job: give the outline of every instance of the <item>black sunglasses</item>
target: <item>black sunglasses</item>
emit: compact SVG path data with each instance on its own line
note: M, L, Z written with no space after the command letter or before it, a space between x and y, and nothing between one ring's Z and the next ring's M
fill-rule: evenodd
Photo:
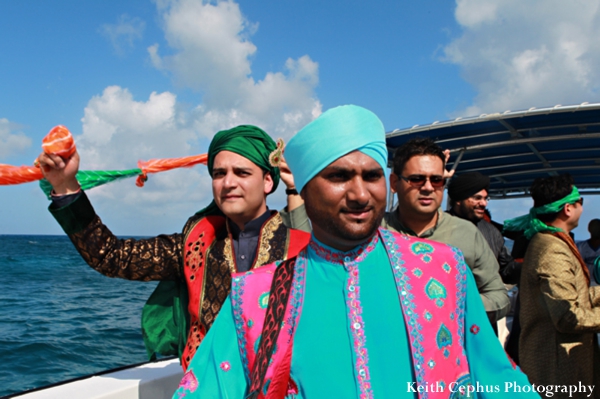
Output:
M420 175L411 175L407 177L404 176L400 176L403 180L410 184L413 187L419 188L425 185L428 179L432 187L437 188L443 187L446 183L446 179L441 176L437 175L430 176Z

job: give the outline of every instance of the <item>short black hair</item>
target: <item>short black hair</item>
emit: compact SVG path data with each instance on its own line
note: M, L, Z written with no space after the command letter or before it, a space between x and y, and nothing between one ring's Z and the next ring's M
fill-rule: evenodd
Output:
M435 143L435 141L430 138L424 138L418 137L409 140L401 146L396 149L393 160L393 172L397 175L401 175L405 165L413 156L425 156L427 155L439 157L445 166L445 156L441 147Z
M571 175L567 173L561 175L535 179L530 189L530 193L534 201L534 207L538 207L552 203L565 197L570 194L573 188L574 181ZM545 223L553 222L558 216L560 212L538 215L538 219Z

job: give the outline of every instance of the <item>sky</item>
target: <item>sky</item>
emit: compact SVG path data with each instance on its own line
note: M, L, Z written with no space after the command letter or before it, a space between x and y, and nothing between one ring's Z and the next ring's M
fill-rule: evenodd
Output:
M326 109L345 104L356 104L374 111L382 120L386 131L455 118L534 107L600 102L600 23L600 0L512 0L402 1L390 0L354 1L277 0L245 1L159 0L99 1L58 0L26 0L0 3L0 164L31 165L41 150L41 140L54 125L66 125L73 133L81 158L81 170L135 168L138 160L204 154L214 133L241 124L258 124L273 136L287 139ZM118 235L150 235L179 232L188 217L208 204L213 195L205 166L152 175L142 189L130 179L89 190L88 195L101 219ZM36 183L0 187L0 234L63 234L47 210L48 202ZM526 213L532 202L527 199L490 202L493 217L499 221ZM586 239L588 220L600 216L600 197L586 198L584 213L575 238ZM284 207L283 184L269 199L271 209Z

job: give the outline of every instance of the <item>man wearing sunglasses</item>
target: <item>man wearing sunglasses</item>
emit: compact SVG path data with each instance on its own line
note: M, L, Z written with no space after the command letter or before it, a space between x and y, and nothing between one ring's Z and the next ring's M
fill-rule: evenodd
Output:
M590 287L590 273L569 234L578 224L583 208L583 200L569 174L536 179L529 190L535 204L528 214L505 222L505 228L513 231L522 230L530 241L523 263L520 285L521 308L520 313L521 331L519 343L520 366L534 384L571 385L597 387L600 382L600 363L599 350L595 337L600 331L600 287Z
M386 214L382 223L383 227L409 235L449 244L460 249L463 253L467 264L472 270L485 309L492 324L507 314L510 306L508 295L500 276L498 262L483 236L475 226L467 221L450 215L442 211L440 207L443 200L443 192L446 180L444 176L445 166L445 156L443 150L432 139L414 138L397 149L393 162L393 170L390 176L391 191L398 194L398 205L393 211Z

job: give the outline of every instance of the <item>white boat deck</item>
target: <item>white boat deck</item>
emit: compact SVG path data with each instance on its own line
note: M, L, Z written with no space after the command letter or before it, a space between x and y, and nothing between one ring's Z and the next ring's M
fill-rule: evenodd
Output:
M15 396L13 398L26 399L160 399L171 398L183 376L182 369L177 358L154 362L106 374L90 376L90 377Z

